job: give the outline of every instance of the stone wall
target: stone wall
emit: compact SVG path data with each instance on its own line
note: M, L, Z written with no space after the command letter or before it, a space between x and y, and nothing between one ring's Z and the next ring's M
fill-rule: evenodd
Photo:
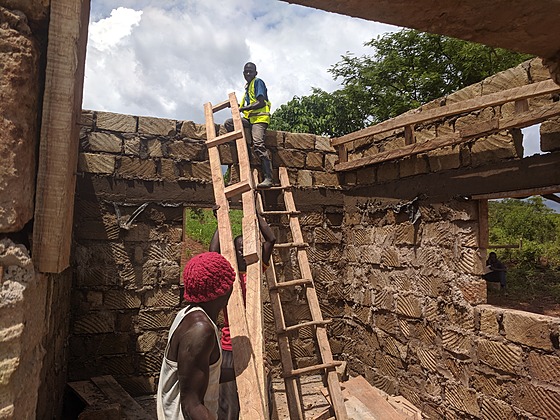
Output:
M481 260L478 254L478 219L476 202L427 203L419 201L418 205L371 198L346 198L342 242L344 253L338 265L327 266L338 294L331 297L330 307L340 307L338 317L331 329L333 351L346 360L352 373L364 375L370 382L389 393L403 395L432 418L556 418L560 416L560 381L555 373L560 368L560 352L558 342L560 319L518 311L501 309L486 305L486 284L481 278ZM413 224L410 218L416 216L418 220Z
M66 381L66 366L65 349L67 339L70 285L68 272L58 276L48 276L37 273L33 265L30 242L30 232L34 209L36 154L38 146L49 9L50 0L0 0L0 284L0 418L28 419L33 418L56 418L60 412L63 392Z
M334 358L347 360L351 373L364 375L370 382L388 392L402 394L433 418L552 418L557 415L560 385L553 374L559 367L558 335L560 320L527 313L500 309L486 305L486 284L480 277L482 267L478 239L478 209L475 202L451 201L440 203L422 197L408 203L384 198L362 197L338 184L338 176L332 169L336 155L324 138L309 135L269 132L265 141L272 150L274 165L288 165L303 232L324 318L334 319L329 331ZM181 303L180 268L188 250L181 247L184 207L210 207L214 202L204 141L206 127L190 122L83 111L76 201L69 376L71 381L111 373L133 395L154 393L168 326ZM299 368L317 363L312 331L303 329L291 338ZM282 292L288 325L309 318L303 289ZM279 362L270 303L264 294L266 352L274 363ZM282 262L276 269L281 280L298 279L294 251L274 250ZM272 216L269 220L280 242L291 241L284 216ZM222 145L219 149L223 164L234 164L237 158L230 145ZM279 202L278 192L265 193L266 205L273 209ZM145 203L147 207L132 221L130 216Z
M343 183L347 185L368 185L383 182L387 182L420 174L443 171L460 168L481 166L490 162L523 158L523 135L520 129L515 128L453 146L449 146L395 161L385 162L345 173ZM549 74L540 59L533 59L492 76L480 82L428 103L403 115L411 114L452 104L484 95L549 79ZM499 106L495 106L446 118L442 120L419 124L414 127L415 142L419 144L456 133L472 130L472 126L489 124L492 119L512 117L516 108L513 101ZM373 136L347 144L349 152L348 161L373 156L378 153L401 148L406 145L404 128ZM552 119L542 124L541 134L543 132L542 151L551 151L560 149L558 141L558 124L556 119ZM558 99L557 95L546 95L528 100L529 108L546 105Z
M214 203L204 126L192 122L83 111L75 210L75 223L73 253L72 319L69 355L69 380L79 380L102 374L113 375L131 395L155 393L168 328L181 304L181 265L190 249L182 249L184 207L211 207ZM293 134L269 131L265 140L272 153L273 165L287 166L292 183L309 190L296 189L296 201L305 203L302 208L310 213L301 221L307 235L323 229L323 225L342 222L342 199L333 165L336 156L327 139L309 134ZM222 164L229 165L238 162L234 146L226 144L219 146ZM280 219L272 222L280 239L287 236ZM307 349L308 343L302 341L300 347L310 359L315 355ZM131 221L132 214L142 206L147 206ZM270 205L276 197L270 196Z

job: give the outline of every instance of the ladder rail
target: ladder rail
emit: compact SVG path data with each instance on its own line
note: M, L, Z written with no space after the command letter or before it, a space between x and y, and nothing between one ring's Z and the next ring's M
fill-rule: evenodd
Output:
M299 378L289 374L294 371L294 367L291 355L289 336L285 335L277 335L277 339L283 372L286 396L290 418L291 420L305 420L303 403L300 388ZM281 297L278 285L275 264L271 255L271 262L267 276L266 276L275 326L276 331L281 330L286 328L285 318L282 310ZM260 194L257 194L257 209L262 212L263 208L262 198Z

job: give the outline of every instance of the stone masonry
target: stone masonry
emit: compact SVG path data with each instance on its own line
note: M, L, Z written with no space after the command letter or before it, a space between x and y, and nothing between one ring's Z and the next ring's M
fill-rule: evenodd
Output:
M58 418L66 381L111 374L133 395L154 393L167 329L181 302L180 271L187 252L183 244L183 212L186 207L209 207L214 203L203 125L191 122L90 111L83 111L75 211L72 267L59 275L44 275L35 271L28 232L34 209L34 189L49 8L50 0L0 0L0 281L0 418ZM544 419L560 418L560 319L487 306L485 284L480 280L482 256L479 247L477 206L450 198L438 202L426 197L410 202L375 196L374 184L394 185L411 182L416 175L481 165L522 156L520 132L512 129L457 147L339 174L333 168L338 158L328 139L312 135L269 132L265 141L272 151L274 167L287 166L294 191L323 314L333 320L328 333L335 358L347 361L352 374L362 374L373 384L390 393L402 394L432 418L501 419L505 418ZM427 105L425 109L549 78L548 71L537 58ZM419 143L514 111L512 103L413 128ZM376 139L371 146L357 141L350 153L351 159L402 146L405 134L398 131ZM303 330L292 338L299 368L316 362L311 331ZM306 319L305 293L299 289L282 294L290 324ZM541 124L542 151L559 151L557 118ZM266 350L272 361L278 362L270 305L264 296ZM293 251L275 251L282 261L277 270L281 279L295 279ZM285 218L270 218L280 242L290 241ZM231 145L222 145L220 149L223 164L236 164L237 157ZM531 107L559 99L553 97L528 101ZM270 192L266 203L272 207L278 197Z
M268 132L266 142L272 151L274 166L288 166L305 239L310 245L308 252L324 317L334 319L329 331L334 357L348 361L351 373L364 375L371 383L389 393L403 395L432 418L551 418L559 415L560 383L554 373L560 363L558 339L560 319L486 306L486 283L480 278L483 258L479 249L477 203L453 200L435 202L426 197L412 202L352 194L351 185L340 184L339 175L332 171L337 156L326 139L312 135ZM154 393L168 326L181 303L180 269L186 250L181 248L183 207L210 207L213 199L205 140L205 126L189 122L83 111L75 226L73 307L69 363L69 380L77 380L100 374L112 374L133 395ZM450 169L454 160L460 167L519 157L520 139L506 131L498 142L485 138L462 150L450 150L434 158L439 164L413 165L396 162L392 172L373 167L377 182L397 182L405 176ZM300 368L317 362L310 331L302 330L292 337L293 350ZM288 324L308 319L303 290L282 293ZM266 348L271 361L279 363L270 304L264 296ZM277 250L279 278L287 280L301 277L294 269L294 251ZM285 219L270 219L280 243L290 241ZM229 144L219 146L223 164L236 164L237 156ZM519 68L494 76L496 83L507 84L521 76ZM521 74L535 74L538 66L527 63ZM148 206L131 222L131 214L143 204ZM266 203L273 207L278 197L269 192ZM417 126L417 137L430 136ZM358 170L355 180L369 178ZM460 118L478 118L482 112ZM468 95L471 87L455 96ZM389 135L386 145L398 138ZM485 90L493 86L486 80Z

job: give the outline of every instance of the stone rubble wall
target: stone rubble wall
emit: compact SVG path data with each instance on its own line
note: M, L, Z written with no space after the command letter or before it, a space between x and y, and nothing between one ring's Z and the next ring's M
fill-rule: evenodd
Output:
M331 278L321 287L326 287L330 295L329 304L323 307L326 314L334 313L335 321L330 329L332 350L348 362L351 373L364 375L371 383L389 393L402 395L417 406L430 418L470 418L477 419L534 418L551 419L560 417L560 352L559 345L560 319L521 311L497 308L486 304L486 283L481 278L481 260L478 254L478 219L476 203L454 201L446 203L419 203L420 218L414 225L405 211L396 212L401 202L351 197L346 199L341 239L342 255L337 264L323 264L324 275L318 279Z
M131 395L155 393L168 329L182 302L181 268L190 249L183 247L183 212L186 207L211 207L214 203L207 149L204 143L206 136L205 126L191 122L84 111L81 120L82 125L75 206L75 222L73 254L74 280L69 355L69 381L80 380L97 375L112 374ZM273 166L286 165L292 184L312 190L295 189L296 199L308 209L328 208L326 220L335 219L342 221L342 197L333 165L336 156L327 139L309 134L294 134L269 131L265 140L272 154ZM237 162L235 146L226 144L219 147L222 164L231 165ZM301 342L301 353L314 357L308 348L308 342ZM148 205L132 222L132 215L143 203ZM287 236L285 228L276 227L279 238ZM330 215L337 207L338 201L337 217ZM217 131L223 133L223 128L218 126Z
M41 53L38 42L28 25L27 17L20 10L9 10L0 5L0 181L0 232L18 232L33 216L34 206L36 151L38 140L38 118L40 106L40 66Z
M8 239L0 239L0 277L2 284L0 293L0 418L28 419L34 417L37 403L37 390L40 385L40 375L44 355L46 351L42 344L45 326L45 314L46 284L45 277L36 273L27 250L24 246L16 244Z
M490 162L523 158L523 135L520 129L509 129L455 146L449 146L395 161L385 162L347 172L344 175L343 185L368 185L383 182L387 182L416 175L465 167L476 167ZM540 59L532 59L444 97L430 102L402 115L409 115L425 110L437 108L484 95L549 79L550 75ZM414 130L416 143L422 143L467 129L472 126L488 124L494 118L514 116L515 106L513 101L500 106L489 107L476 111L446 118L442 120L415 125ZM404 128L348 143L350 161L364 157L375 156L377 153L401 148L405 146ZM552 118L541 125L541 147L543 152L560 150L560 130L558 126L559 118ZM548 95L529 99L529 109L549 104L558 99L558 95Z
M63 393L66 382L66 364L65 349L68 335L70 282L62 281L67 273L57 276L46 276L35 271L29 253L29 225L34 213L35 173L39 135L44 69L50 0L0 0L0 263L1 269L0 286L0 418L28 419L37 418L59 418Z

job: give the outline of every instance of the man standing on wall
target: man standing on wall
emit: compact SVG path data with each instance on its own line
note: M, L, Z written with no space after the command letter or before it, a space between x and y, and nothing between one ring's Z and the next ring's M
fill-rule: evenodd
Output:
M231 265L223 256L214 252L207 252L193 257L186 265L183 273L184 295L187 306L178 313L170 329L159 379L157 394L157 410L158 420L169 420L190 419L197 420L216 419L218 414L219 385L222 357L216 323L219 312L226 306L232 291L235 274Z
M272 167L269 153L265 146L265 136L267 128L270 123L270 110L271 104L268 98L266 85L263 80L256 77L258 75L255 63L249 62L245 64L243 74L246 81L245 92L239 109L243 114L242 120L243 126L249 134L247 141L252 142L252 147L255 154L260 160L261 164L263 181L256 186L259 188L269 188L273 185L272 172ZM229 133L234 130L233 120L230 118L225 121L224 126Z

